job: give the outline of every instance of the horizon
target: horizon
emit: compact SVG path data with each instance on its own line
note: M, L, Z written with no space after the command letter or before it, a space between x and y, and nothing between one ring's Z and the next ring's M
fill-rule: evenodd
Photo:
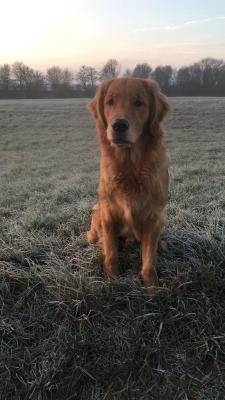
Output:
M62 69L60 70L68 69L72 74L76 74L73 76L73 80L76 80L76 75L79 71L79 69L75 69L73 70L68 64L65 68L62 66L54 64L55 65L49 65L44 69L39 69L34 65L32 66L23 62L23 60L15 60L14 62L10 63L6 63L0 64L0 67L5 64L9 64L12 69L13 64L18 62L23 64L28 67L33 69L34 71L38 71L42 73L44 75L46 75L48 70L49 69L53 67L58 67ZM152 67L152 65L148 64L152 69L151 75L154 71L156 67L160 67L170 66L175 71L173 72L177 72L184 67L190 67L191 65L200 63L200 62L205 59L209 59L222 60L225 64L225 58L216 58L208 56L205 57L197 60L193 60L193 62L188 64L184 64L179 67L175 67L174 65L166 64L161 64L155 65L155 67ZM126 72L126 69L130 69L132 73L134 69L138 64L144 64L144 62L142 62L134 63L134 67L125 67L118 61L120 60L115 60L119 62L119 66L120 70L118 76L118 77L122 77L125 72ZM82 64L81 63L80 68L84 66L87 67L93 67L100 73L102 68L107 62L111 60L110 58L109 60L105 60L104 64L102 61L102 66L98 68L94 65L88 65ZM12 74L12 70L11 68L11 72Z
M38 69L44 72L50 66L57 65L63 68L69 67L75 71L83 65L91 65L98 69L102 67L108 59L114 58L118 60L123 69L132 68L137 64L147 62L153 69L158 65L170 64L173 68L179 68L184 65L188 65L207 57L224 59L225 53L225 41L221 38L225 37L225 4L221 0L217 2L199 0L197 5L194 0L190 0L185 6L176 0L170 4L166 4L161 0L155 1L139 0L137 9L136 1L124 0L123 5L116 1L95 0L94 8L92 0L66 0L63 4L62 0L39 0L38 4L33 0L23 0L19 3L14 0L9 4L3 4L1 8L2 15L10 16L10 31L8 18L4 18L1 23L0 30L2 37L7 35L7 41L1 43L1 50L0 65L7 63L11 64L16 61L21 61L33 68Z

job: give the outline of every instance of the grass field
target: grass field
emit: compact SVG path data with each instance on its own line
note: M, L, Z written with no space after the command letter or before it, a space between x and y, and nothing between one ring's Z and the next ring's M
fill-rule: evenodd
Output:
M171 155L170 196L168 207L168 218L164 234L168 241L168 251L159 255L158 268L162 291L153 299L147 298L139 280L140 252L138 246L129 250L121 249L121 277L111 283L103 275L99 250L87 243L85 233L89 225L91 208L96 200L98 176L98 149L94 123L85 108L87 100L54 100L0 101L0 347L0 400L7 400L62 400L225 400L225 152L225 98L171 98L173 112L166 124L166 137Z

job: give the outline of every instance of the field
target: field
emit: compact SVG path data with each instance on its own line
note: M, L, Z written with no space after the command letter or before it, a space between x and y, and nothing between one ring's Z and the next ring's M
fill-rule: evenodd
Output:
M168 239L168 251L159 255L158 268L162 290L153 300L147 297L138 278L140 251L138 246L121 250L121 277L110 282L103 274L99 249L87 243L85 234L90 221L91 208L96 200L98 176L98 149L94 123L85 108L87 100L58 100L0 101L0 353L0 400L135 400L225 400L225 156L225 98L170 98L173 112L166 122L166 137L171 157L170 184L170 198L167 211L168 217L163 235Z

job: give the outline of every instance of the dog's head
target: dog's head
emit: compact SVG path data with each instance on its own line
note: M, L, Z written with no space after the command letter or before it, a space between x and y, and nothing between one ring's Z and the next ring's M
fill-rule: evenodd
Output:
M109 142L113 145L121 147L128 147L137 142L144 134L151 135L156 135L159 129L161 123L166 114L170 109L169 105L165 96L161 93L158 85L155 81L136 78L118 78L103 82L97 91L95 98L89 104L89 108L94 116L97 120L100 131L105 131Z

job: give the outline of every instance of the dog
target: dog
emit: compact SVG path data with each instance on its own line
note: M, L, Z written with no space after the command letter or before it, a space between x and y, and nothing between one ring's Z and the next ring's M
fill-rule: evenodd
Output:
M110 276L115 276L119 273L118 266L118 239L123 238L130 243L135 240L141 241L142 266L140 274L144 285L148 290L150 294L154 294L158 286L158 280L156 267L158 246L160 242L160 235L165 219L164 215L168 196L168 170L169 162L166 147L163 141L163 132L162 123L170 108L166 96L162 94L156 81L137 78L117 78L102 82L88 108L95 118L100 150L100 176L98 192L99 199L93 210L91 224L87 237L90 242L100 242L102 247L104 270Z

